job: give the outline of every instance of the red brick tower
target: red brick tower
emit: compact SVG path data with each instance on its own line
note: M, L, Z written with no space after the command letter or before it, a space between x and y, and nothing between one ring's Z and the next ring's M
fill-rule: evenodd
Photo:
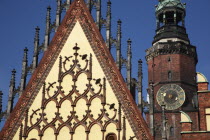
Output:
M148 79L150 88L149 89L150 107L148 116L147 116L149 125L152 133L155 137L155 139L167 139L174 140L181 139L181 134L180 136L181 128L181 115L180 111L187 113L192 120L192 130L198 130L198 115L197 96L196 73L196 68L197 58L196 47L192 46L186 32L185 23L185 14L186 16L185 4L183 4L178 0L159 0L159 4L156 8L156 14L157 28L152 47L146 50L146 58L148 66Z

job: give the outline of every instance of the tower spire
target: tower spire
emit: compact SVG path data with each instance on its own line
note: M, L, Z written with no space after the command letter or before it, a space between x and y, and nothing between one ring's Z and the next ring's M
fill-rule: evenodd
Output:
M96 15L97 13L96 23L100 31L101 29L101 0L98 0L97 4L96 5Z
M20 85L19 98L21 96L24 89L25 89L26 83L27 72L28 62L28 58L27 57L28 53L28 49L26 47L24 50L24 54L22 63L22 67L21 80Z
M142 114L143 110L143 100L142 85L143 74L142 71L142 62L141 58L138 62L138 89L137 87L138 91L138 105L141 112Z
M61 9L62 11L61 6L61 0L57 0L57 5L56 16L56 20L55 25L56 23L55 27L55 31L57 31L58 26L60 25L61 17Z
M72 2L71 0L66 0L66 12L68 10L70 5Z
M90 14L92 10L92 0L87 0L87 7L88 7Z
M120 72L121 70L121 39L122 35L121 30L121 22L122 24L121 20L118 20L117 24L118 22L117 29L117 37L116 50L117 56L116 60L117 66Z
M1 90L0 93L0 123L1 121L1 116L3 108L2 103L2 98L3 94Z
M50 36L50 30L51 18L50 13L51 15L51 8L49 5L47 9L46 22L45 36L44 43L44 51L46 51L49 44Z
M39 53L38 49L39 45L39 33L40 29L38 26L35 28L35 32L34 47L33 61L32 64L32 74L36 68L38 64L38 57Z
M2 91L0 91L0 124L5 114L3 111L2 99L3 95Z
M13 105L15 93L14 94L15 90L15 77L16 71L14 68L12 71L11 81L10 79L9 93L8 101L7 108L7 114L8 116L11 112L13 108Z
M109 49L110 51L111 49L111 2L112 1L108 0L107 4L107 8L106 23L106 42L107 46Z
M127 45L127 63L126 67L127 69L127 86L130 91L131 89L131 60L132 56L131 49L131 45L132 41L129 39L128 38Z

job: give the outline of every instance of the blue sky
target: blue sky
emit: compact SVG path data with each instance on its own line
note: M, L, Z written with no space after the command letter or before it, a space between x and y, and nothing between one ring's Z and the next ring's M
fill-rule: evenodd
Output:
M0 3L0 40L1 44L0 59L0 90L2 90L4 94L4 100L7 100L9 83L11 75L11 71L14 67L17 71L16 85L19 85L21 69L21 63L23 55L23 49L28 46L29 49L29 63L32 63L33 43L35 28L37 26L41 27L40 36L40 41L42 44L45 26L46 9L48 5L52 5L52 18L54 21L56 0L17 0L13 1L9 0L1 0ZM155 34L156 25L155 20L155 5L158 4L158 0L112 0L112 18L113 36L116 37L116 23L118 19L122 19L122 32L123 36L122 45L124 51L123 55L125 56L126 44L127 39L130 38L133 42L132 46L133 54L133 59L132 63L133 67L132 77L136 77L137 73L137 62L140 57L143 61L144 83L144 89L146 89L147 81L147 67L145 59L145 50L150 47L151 47L153 38ZM187 32L191 41L191 44L197 46L198 58L197 71L202 73L210 80L210 30L210 1L208 0L181 0L187 3L187 8L186 24ZM103 0L103 11L105 12L106 9L105 0ZM106 13L103 13L103 17L105 18Z

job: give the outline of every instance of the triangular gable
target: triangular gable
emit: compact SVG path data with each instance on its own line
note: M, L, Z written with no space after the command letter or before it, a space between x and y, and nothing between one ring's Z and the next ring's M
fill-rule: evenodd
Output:
M118 100L122 105L122 109L126 118L127 118L138 140L139 139L153 139L150 134L148 127L145 122L140 113L129 91L126 87L126 85L121 75L116 66L115 62L106 46L102 37L98 29L83 0L75 0L71 5L64 18L49 46L36 70L33 74L24 92L15 107L10 116L7 120L4 127L1 132L0 139L11 139L15 134L17 130L20 126L26 114L26 110L30 107L36 97L38 92L41 88L53 65L58 58L61 51L66 41L73 29L76 23L79 22L89 42L96 57L106 76L108 81Z

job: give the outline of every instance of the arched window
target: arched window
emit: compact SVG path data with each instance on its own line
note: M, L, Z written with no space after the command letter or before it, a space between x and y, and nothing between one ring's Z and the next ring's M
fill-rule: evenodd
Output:
M38 139L32 138L29 140L36 140Z
M172 72L170 71L168 71L168 80L172 80Z
M168 57L168 62L171 62L171 57Z
M170 127L170 136L174 136L174 127Z
M106 140L117 140L117 138L116 134L112 133L110 133L106 136Z

